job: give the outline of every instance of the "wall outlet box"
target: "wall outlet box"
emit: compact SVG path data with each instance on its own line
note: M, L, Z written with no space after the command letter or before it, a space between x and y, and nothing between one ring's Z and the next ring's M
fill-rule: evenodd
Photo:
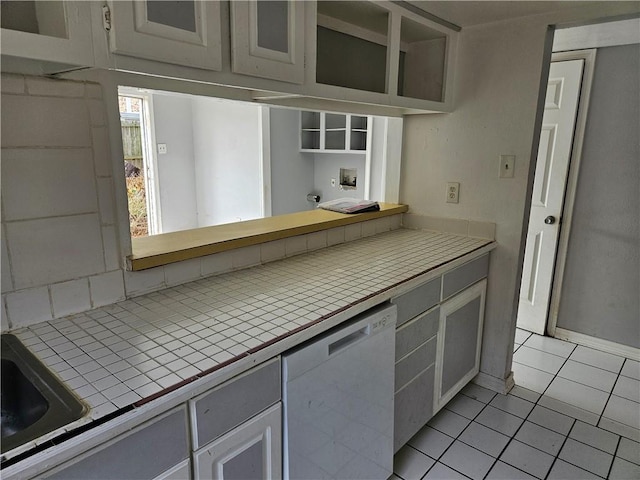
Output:
M446 203L459 203L459 192L460 184L457 182L447 182L446 197Z
M499 178L513 178L514 176L515 159L515 155L500 155L499 174Z

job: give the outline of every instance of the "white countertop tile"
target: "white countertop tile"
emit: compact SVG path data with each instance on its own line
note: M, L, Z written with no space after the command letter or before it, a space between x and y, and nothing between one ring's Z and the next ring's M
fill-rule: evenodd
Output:
M92 407L88 418L95 419L195 376L235 358L239 358L271 341L332 316L375 295L381 295L389 289L489 244L489 240L433 232L399 229L271 263L200 280L144 295L84 313L46 322L12 332L55 373L67 380L78 378L77 385L92 385L94 389L84 388L75 392Z

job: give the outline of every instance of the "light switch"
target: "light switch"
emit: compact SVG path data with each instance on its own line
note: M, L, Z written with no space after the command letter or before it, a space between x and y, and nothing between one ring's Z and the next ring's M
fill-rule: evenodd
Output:
M167 144L163 143L159 143L157 144L158 154L166 154L167 152Z
M515 155L500 155L499 172L499 178L514 178L515 159Z

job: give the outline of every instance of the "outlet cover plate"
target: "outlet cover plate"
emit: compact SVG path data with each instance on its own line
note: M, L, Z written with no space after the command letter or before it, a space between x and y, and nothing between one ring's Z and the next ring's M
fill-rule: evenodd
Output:
M446 201L448 203L459 203L459 194L460 182L447 182Z

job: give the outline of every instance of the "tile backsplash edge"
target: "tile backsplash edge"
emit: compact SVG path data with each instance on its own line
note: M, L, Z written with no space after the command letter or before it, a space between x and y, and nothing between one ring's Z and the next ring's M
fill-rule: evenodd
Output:
M237 249L135 272L119 270L77 279L8 292L2 295L1 326L3 332L90 310L126 299L135 297L196 280L275 261L358 239L401 228L402 216L398 214L368 221ZM67 301L63 309L56 308L58 292L67 292ZM10 316L11 311L20 311L20 318ZM75 301L69 301L71 293Z
M490 222L467 219L462 219L430 216L413 213L404 213L402 219L402 227L410 229L439 231L446 233L462 235L484 239L495 240L496 223Z

